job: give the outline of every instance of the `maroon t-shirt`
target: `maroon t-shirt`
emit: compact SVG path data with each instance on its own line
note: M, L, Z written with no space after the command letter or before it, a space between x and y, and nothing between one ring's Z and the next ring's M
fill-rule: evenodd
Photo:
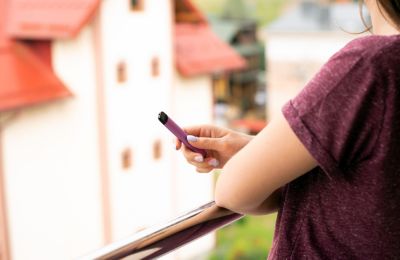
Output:
M295 133L318 163L318 167L285 186L282 190L282 203L278 216L273 246L268 259L400 259L400 35L393 36L368 36L352 41L329 60L298 96L283 106L283 113Z

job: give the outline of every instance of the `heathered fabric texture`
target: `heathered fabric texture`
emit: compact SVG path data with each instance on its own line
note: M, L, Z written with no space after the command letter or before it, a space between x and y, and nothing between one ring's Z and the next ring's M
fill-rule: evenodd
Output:
M329 60L298 96L283 106L283 113L293 130L318 163L318 167L285 186L282 190L282 203L278 216L274 241L269 259L400 259L400 35L393 36L368 36L352 41Z

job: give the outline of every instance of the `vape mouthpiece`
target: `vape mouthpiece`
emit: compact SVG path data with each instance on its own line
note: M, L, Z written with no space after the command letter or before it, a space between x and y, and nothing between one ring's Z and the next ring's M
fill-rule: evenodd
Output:
M158 118L159 120L162 124L166 124L168 120L168 116L163 112L161 112L158 114Z

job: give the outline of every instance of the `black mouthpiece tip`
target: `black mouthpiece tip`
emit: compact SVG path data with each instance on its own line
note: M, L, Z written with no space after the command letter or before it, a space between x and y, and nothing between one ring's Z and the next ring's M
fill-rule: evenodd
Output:
M168 120L168 118L167 114L163 113L165 112L161 112L158 114L158 118L159 120L162 124L166 124Z

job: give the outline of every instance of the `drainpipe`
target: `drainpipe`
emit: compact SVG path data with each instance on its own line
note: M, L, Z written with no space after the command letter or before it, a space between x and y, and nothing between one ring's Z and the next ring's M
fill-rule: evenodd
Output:
M2 126L0 123L0 259L4 259L7 260L11 259L11 256L9 242L8 222L7 219L7 206L5 180L3 157L2 131Z
M112 223L111 208L110 187L108 157L107 153L108 149L107 140L107 127L106 108L105 85L103 76L103 68L104 68L102 39L101 24L101 3L93 22L93 38L95 62L97 93L97 111L98 127L99 147L100 179L103 223L104 237L104 243L107 244L112 241Z

